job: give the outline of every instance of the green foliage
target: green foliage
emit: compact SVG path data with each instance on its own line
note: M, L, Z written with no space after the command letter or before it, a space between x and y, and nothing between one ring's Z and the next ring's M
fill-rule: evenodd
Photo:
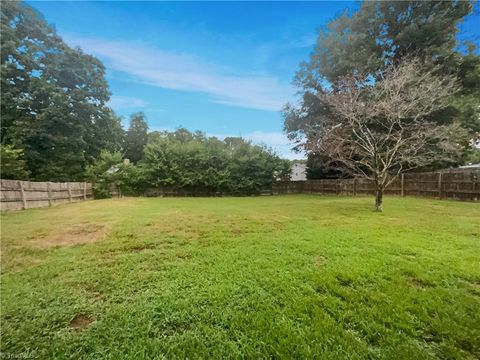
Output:
M110 152L124 151L125 145L125 132L121 125L121 118L116 115L112 110L108 110L92 125L92 134L91 139L89 142L89 163L91 163L98 157L102 150L106 150Z
M308 154L306 166L306 174L308 179L334 179L343 178L347 175L338 169L342 166L333 166L329 163L328 159L323 156L319 154L312 153Z
M375 76L389 65L397 63L402 59L412 55L427 60L454 66L459 65L452 63L452 57L460 55L456 48L458 44L456 38L459 23L474 9L472 3L467 1L451 1L433 2L411 1L394 2L384 1L371 2L367 1L361 4L360 10L350 14L347 12L327 24L326 28L320 31L314 51L311 55L309 63L305 63L298 75L297 80L306 85L310 79L316 82L321 78L331 82L336 81L338 77L348 74L370 74Z
M465 162L471 140L480 138L480 109L477 104L480 93L480 58L473 43L460 44L456 39L459 25L463 18L472 12L473 3L466 1L421 2L417 1L367 1L362 3L360 10L353 13L346 12L332 21L320 32L314 49L308 61L303 63L295 78L296 85L304 95L300 107L286 106L284 116L284 126L289 138L297 142L300 149L304 139L315 137L319 130L319 122L324 117L331 117L329 110L320 103L316 95L327 84L335 83L341 76L362 74L370 80L380 80L390 65L399 63L407 58L416 57L420 59L426 64L426 68L437 67L440 76L452 74L458 79L461 89L448 107L430 116L426 121L434 121L442 125L457 123L466 131L462 143L466 150L464 158L453 158L443 162L435 162L426 168L431 169L452 166Z
M283 160L276 156L267 148L257 145L253 145L240 138L228 138L223 141L227 146L227 158L229 162L228 170L230 174L230 178L228 184L229 191L235 193L258 193L263 189L268 188L277 178L284 180L290 177L290 162Z
M0 165L1 169L0 176L3 179L10 179L25 180L29 178L29 173L26 169L26 163L23 158L24 154L22 149L16 149L9 145L0 145Z
M122 160L122 154L119 152L115 152L111 153L103 149L99 158L93 165L88 166L86 171L87 177L93 184L93 189L95 198L110 198L112 191L122 194L132 193L132 184L136 182L137 170L132 164Z
M473 148L467 153L467 164L480 164L480 148L475 148L477 147Z
M2 309L1 314L2 354L27 354L36 359L243 359L402 360L431 359L472 360L480 358L479 265L480 244L479 233L480 206L474 203L415 198L390 197L388 213L372 213L370 198L308 195L289 195L240 198L131 198L88 201L70 205L1 214L2 234Z
M105 77L105 68L99 60L82 52L79 48L73 49L66 45L56 33L55 29L47 24L41 15L32 8L24 3L9 1L2 3L1 14L2 19L1 56L1 114L2 118L1 143L24 149L28 168L33 179L54 181L81 180L84 176L85 167L98 157L102 149L114 150L118 148L124 133L118 120L106 105L110 95Z
M268 187L275 181L275 176L286 178L289 172L289 163L279 158L268 149L262 146L252 144L240 138L228 138L222 141L213 137L208 138L201 132L192 133L185 129L180 129L172 133L155 133L150 135L150 140L145 149L144 159L139 164L146 186L153 187L173 187L178 189L207 191L212 193L221 192L244 194L255 194Z
M148 129L147 120L146 122L145 114L141 112L130 115L130 126L126 134L125 143L126 141L126 158L135 164L142 159L143 155L144 148L147 143L148 135L147 136Z

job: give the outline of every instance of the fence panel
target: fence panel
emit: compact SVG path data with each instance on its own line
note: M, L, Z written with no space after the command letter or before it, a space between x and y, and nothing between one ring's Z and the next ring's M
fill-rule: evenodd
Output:
M432 197L443 199L453 199L475 201L480 201L480 169L452 169L435 172L415 173L406 173L392 182L384 193L393 195ZM1 179L0 210L16 210L29 208L53 206L60 203L82 201L93 198L92 184L81 182L35 182ZM374 187L371 181L364 179L321 179L316 180L276 182L271 188L262 190L260 194L290 194L301 193L345 195L352 196L366 194L370 195L374 194ZM189 190L169 188L148 189L145 195L150 196L211 196L234 195L208 190Z
M393 181L386 190L385 193L390 195L409 196L433 197L441 199L452 199L476 201L480 201L480 169L451 169L434 172L416 173L407 173L400 176ZM326 194L351 195L373 195L375 191L372 181L365 179L318 179L312 180L289 182L299 184L296 186L288 185L284 182L280 183L274 185L274 193L290 193L294 192L301 193Z
M0 202L0 210L17 210L29 208L46 207L55 205L60 203L82 201L93 198L92 184L81 182L66 182L62 183L52 182L37 182L10 180L0 179L0 186L1 193Z
M443 173L442 172L441 191L440 197L450 199L469 200L480 201L480 171L476 172L472 171L454 172L448 171Z

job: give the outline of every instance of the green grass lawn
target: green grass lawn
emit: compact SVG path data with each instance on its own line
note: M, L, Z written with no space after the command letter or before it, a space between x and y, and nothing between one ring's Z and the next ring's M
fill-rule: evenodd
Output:
M1 350L4 357L21 354L41 359L60 358L82 359L262 358L375 359L480 359L480 204L387 196L383 213L372 212L373 197L286 196L233 198L133 198L102 200L2 214Z

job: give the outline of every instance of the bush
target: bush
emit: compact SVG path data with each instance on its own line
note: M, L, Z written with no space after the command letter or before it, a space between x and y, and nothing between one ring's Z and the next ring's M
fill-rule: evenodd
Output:
M214 137L207 138L203 133L199 132L192 133L185 129L180 129L172 133L159 133L151 134L150 139L145 148L144 157L139 165L143 187L172 187L178 190L211 192L215 193L258 194L263 189L270 187L277 177L288 178L290 171L289 162L278 157L269 149L263 146L253 144L241 138L228 138L222 141Z
M122 160L122 154L119 152L109 152L105 150L100 153L100 158L96 161L94 165L87 167L87 177L93 184L93 192L95 198L108 198L112 196L112 190L120 194L130 194L135 192L137 169L126 161Z
M213 137L207 137L201 132L192 133L185 129L180 129L174 132L150 132L148 142L144 149L143 159L136 165L123 161L121 152L103 151L94 165L87 168L88 179L94 183L93 191L96 198L110 197L113 191L123 194L144 194L146 190L165 189L186 193L218 194L223 193L246 195L259 194L262 190L270 188L276 180L287 180L290 176L290 162L281 159L265 146L255 145L241 138L227 138L223 141Z

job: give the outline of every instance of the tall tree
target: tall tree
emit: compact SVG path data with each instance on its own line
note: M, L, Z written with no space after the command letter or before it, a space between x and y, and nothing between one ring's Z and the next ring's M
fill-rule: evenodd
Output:
M136 163L143 158L144 148L147 143L148 139L148 126L144 112L140 112L131 115L130 120L130 124L129 128L126 133L125 143L126 147L126 152L125 157L129 159L131 162Z
M56 33L54 28L48 25L40 14L31 7L21 2L10 1L2 3L1 73L2 89L1 114L2 118L1 140L2 144L9 144L24 150L26 162L33 178L40 180L77 180L83 178L86 165L98 157L104 144L118 141L118 133L119 123L106 105L110 95L105 77L104 65L97 59L82 52L79 48L73 49L66 45Z
M326 155L334 163L339 163L354 175L371 180L375 186L376 198L375 207L377 211L382 209L383 195L385 189L401 172L419 167L429 162L451 156L460 150L458 143L463 131L457 125L440 125L428 119L430 115L448 106L458 87L455 76L438 76L436 69L424 70L419 60L409 60L397 65L391 65L384 73L384 77L371 85L359 74L341 78L338 82L334 83L333 90L322 90L318 96L319 101L329 109L329 116L323 119L314 136L305 142L305 147Z
M302 149L303 138L315 137L320 120L329 116L330 109L320 102L317 95L324 86L338 81L339 77L354 74L361 74L372 81L383 77L389 66L397 64L410 57L414 56L422 60L430 69L435 68L440 75L453 75L459 80L460 88L455 99L446 107L434 113L429 121L436 121L439 125L457 123L467 131L462 143L468 153L471 140L480 138L480 111L477 100L480 96L480 58L472 45L465 52L457 39L458 25L473 10L473 3L466 1L365 1L358 11L351 13L347 12L331 22L320 33L310 59L302 64L294 79L303 97L299 107L287 105L285 109L285 130L291 139L298 142L298 150ZM431 167L441 167L463 162L463 158L459 156L431 163Z
M125 148L125 132L121 124L121 118L115 114L110 108L109 111L105 111L95 122L89 129L89 147L87 153L89 163L92 163L92 159L97 159L101 152L105 150L112 153L115 152L122 152Z

